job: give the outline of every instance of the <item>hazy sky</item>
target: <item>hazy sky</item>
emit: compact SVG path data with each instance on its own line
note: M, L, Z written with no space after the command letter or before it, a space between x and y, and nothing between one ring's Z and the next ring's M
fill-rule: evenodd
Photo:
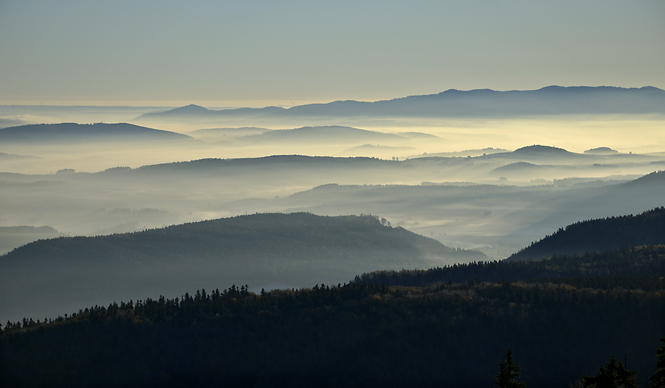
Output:
M500 90L540 88L549 85L605 85L635 87L650 85L665 89L665 0L594 0L524 1L506 0L412 1L390 0L375 1L205 0L192 1L0 0L0 104L110 103L178 105L192 102L210 106L285 104L342 99L375 100L418 94L436 93L451 88L461 89L488 88Z

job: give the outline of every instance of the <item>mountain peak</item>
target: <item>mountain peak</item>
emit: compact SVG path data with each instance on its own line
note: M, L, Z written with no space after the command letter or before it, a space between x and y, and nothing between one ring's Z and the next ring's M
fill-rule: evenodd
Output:
M182 107L176 108L175 108L165 112L163 113L176 113L180 114L195 113L201 113L210 111L206 108L194 104L190 104Z
M596 147L598 148L589 149L584 151L585 155L586 154L605 155L616 154L619 152L615 150L608 147Z
M665 182L665 171L659 170L660 171L655 171L632 181L625 183L622 187L629 187L652 186L662 186Z
M539 145L532 145L530 146L526 146L513 151L513 153L520 154L570 154L570 152L564 149L556 147Z

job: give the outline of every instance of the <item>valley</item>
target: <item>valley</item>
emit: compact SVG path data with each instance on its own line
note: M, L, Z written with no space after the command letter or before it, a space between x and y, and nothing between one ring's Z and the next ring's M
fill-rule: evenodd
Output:
M257 381L254 369L219 370L205 378L242 384L355 384L362 375L382 386L418 382L422 385L485 386L493 359L515 343L525 362L525 381L540 386L560 386L564 381L549 378L557 373L535 345L546 340L549 331L568 337L551 354L574 351L575 366L560 367L567 382L577 381L608 352L632 352L641 371L651 371L648 355L662 326L665 171L665 144L660 89L544 88L526 93L458 92L374 102L342 101L289 108L271 107L215 110L191 105L178 108L15 107L15 115L0 115L0 322L7 321L0 342L1 354L43 354L38 373L30 377L17 366L6 382L29 381L38 384L53 377L54 356L70 371L77 356L39 345L32 337L46 332L53 344L63 341L79 344L72 348L91 360L112 334L126 348L129 340L154 349L155 343L136 333L154 329L168 349L146 376L128 364L117 364L130 379L169 383L177 380L207 387L209 381L190 380L202 371L190 365L172 366L173 349L189 354L172 334L176 324L198 348L199 365L210 368L199 356L224 364L232 361L201 344L195 330L224 330L247 342L260 335L264 345L248 348L246 355L268 372ZM319 377L295 371L288 362L272 370L262 363L261 351L282 359L294 356L283 348L292 346L296 352L327 361L306 366L324 371ZM92 372L76 371L78 384L97 381L100 374L123 386L127 380L109 375L109 361L80 361ZM353 365L373 365L378 374L356 372L333 378L346 363L336 355L349 352L360 355ZM312 353L286 329L288 325L312 340L318 331L329 339ZM623 319L597 332L594 320L611 321L603 308L625 312ZM343 340L340 336L354 326L370 342ZM482 356L460 350L475 342L490 346ZM414 331L423 334L392 344L387 338ZM429 354L432 362L407 363L414 354ZM221 348L240 352L239 343L228 340ZM430 337L446 350L442 353L428 347ZM414 377L397 365L404 365L428 377ZM448 363L445 376L435 371L442 359ZM454 352L471 369L450 362ZM241 333L233 330L241 322L251 328ZM133 362L147 363L138 349ZM280 337L262 334L270 326ZM642 137L626 135L636 126ZM15 341L27 341L28 347L19 349Z

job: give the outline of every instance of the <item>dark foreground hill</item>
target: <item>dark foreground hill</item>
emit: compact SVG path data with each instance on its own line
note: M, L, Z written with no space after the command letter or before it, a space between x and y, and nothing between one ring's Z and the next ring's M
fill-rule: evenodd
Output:
M377 271L363 274L354 278L356 283L399 286L427 286L440 283L487 282L522 281L544 281L556 283L564 282L575 286L595 288L599 287L610 288L622 284L632 288L655 291L665 286L662 276L665 272L665 245L654 246L587 253L583 255L559 255L542 260L524 261L510 261L506 260L487 262L474 262L421 270Z
M510 256L507 261L534 260L549 257L556 254L582 254L586 252L607 250L625 247L633 247L643 245L665 244L665 207L660 207L635 216L631 215L585 221L576 223L560 229L553 234ZM635 185L637 181L632 181L629 185Z
M13 319L28 316L38 317L91 305L146 296L166 295L172 297L198 287L215 288L248 283L254 289L284 287L301 287L315 283L338 283L352 278L357 274L378 269L426 268L434 265L483 259L483 253L449 248L432 239L417 235L401 228L392 228L375 216L324 217L302 213L292 214L261 214L199 222L133 233L93 237L71 237L37 241L17 249L0 258L0 319Z
M507 348L512 349L514 362L521 367L523 380L527 386L542 388L576 386L584 375L594 375L613 353L637 373L637 382L643 387L655 370L657 341L665 332L665 283L663 279L664 247L625 251L612 263L625 269L651 262L651 273L644 275L628 272L622 275L594 270L579 277L559 277L557 281L541 280L490 283L469 279L462 283L435 283L420 287L399 287L357 282L340 286L317 285L311 289L287 290L256 294L235 287L222 291L201 291L175 299L131 301L89 308L46 324L28 320L7 325L0 338L0 383L4 386L110 386L211 387L491 387ZM585 264L594 269L605 267L603 256L589 257ZM505 263L527 268L540 262ZM552 276L562 275L556 265L551 266Z

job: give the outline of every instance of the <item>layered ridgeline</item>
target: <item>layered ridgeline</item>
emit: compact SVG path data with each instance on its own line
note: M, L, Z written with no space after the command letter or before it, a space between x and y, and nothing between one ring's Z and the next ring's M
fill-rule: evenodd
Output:
M302 287L318 283L342 283L360 273L381 269L424 268L443 264L481 260L485 257L482 253L449 248L432 239L417 235L402 228L391 228L386 221L373 216L322 217L304 213L290 214L260 214L192 223L133 233L91 237L71 237L37 241L17 249L0 258L0 319L19 319L26 316L37 317L59 314L63 311L74 311L86 306L159 295L174 297L200 287L211 289L248 284L255 290L286 287Z
M451 89L437 94L413 96L373 102L339 101L323 104L311 104L284 108L278 107L229 109L225 110L211 110L195 105L191 105L163 112L146 113L136 120L186 120L224 118L230 119L243 118L262 118L266 119L328 117L452 117L571 114L630 114L665 113L665 91L654 87L630 88L608 87L571 87L549 86L537 90L515 91L497 91L486 89L463 91Z
M502 261L463 263L423 270L377 271L356 276L355 281L360 283L411 286L419 286L449 282L463 282L470 279L477 282L526 281L537 279L559 282L564 278L569 283L592 286L605 282L602 278L635 277L633 287L658 289L663 281L662 277L665 273L665 207L658 207L635 216L630 215L585 221L572 224L541 240Z
M528 281L545 281L558 284L563 283L580 287L598 287L611 288L620 286L644 290L657 291L665 287L665 245L659 245L587 253L583 255L559 255L542 260L520 261L492 261L465 263L423 270L375 271L356 276L354 283L399 286L425 286L443 283L457 283L470 282L474 284L482 282Z
M120 142L133 141L156 141L193 140L191 137L177 133L124 123L109 124L105 123L86 124L68 123L61 123L57 124L41 124L10 127L0 129L0 143L46 143L59 142L68 144L82 142L105 141L116 141Z
M628 248L643 245L652 245L665 244L665 207L661 207L636 215L630 215L591 220L576 223L561 229L526 248L510 256L507 261L535 260L550 257L554 255L577 254L583 254L587 252L611 250L621 248Z
M505 278L539 272L545 279L516 282L485 282L469 277L468 268L482 268L483 264L458 265L447 271L461 283L436 281L412 287L389 286L366 279L341 286L317 285L307 289L251 293L243 287L223 290L203 290L175 299L134 300L87 308L45 323L27 320L7 324L0 338L0 386L177 386L318 387L349 386L392 387L491 387L508 347L513 350L513 361L520 366L526 386L546 388L580 386L583 375L594 375L613 353L637 371L638 386L646 386L656 367L655 351L665 328L665 246L620 251L617 256L591 255L580 261L557 258L542 261L502 262ZM498 270L497 265L483 268L487 275Z

